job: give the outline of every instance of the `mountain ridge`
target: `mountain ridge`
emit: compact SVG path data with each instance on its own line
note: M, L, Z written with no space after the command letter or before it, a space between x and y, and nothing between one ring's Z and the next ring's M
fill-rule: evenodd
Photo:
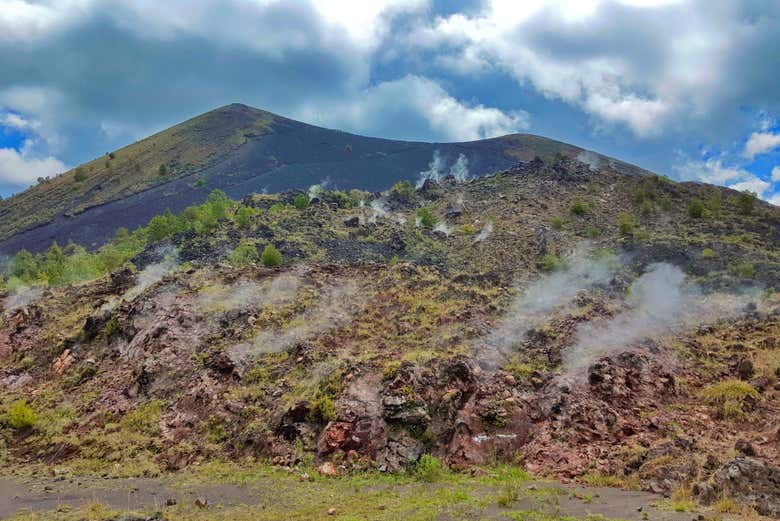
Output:
M89 248L98 247L111 237L119 226L136 227L168 208L177 212L192 204L200 204L211 190L219 188L233 197L241 197L254 192L301 189L328 179L336 187L381 190L402 179L413 179L429 167L437 153L443 158L444 168L449 168L462 153L466 159L470 175L479 176L509 168L520 161L528 161L537 156L548 159L560 154L571 157L584 152L627 173L643 174L648 172L633 165L562 142L531 134L513 134L469 142L437 143L392 140L358 135L308 124L245 105L234 103L207 112L74 168L0 203L0 253L11 254L22 248L39 252L55 241L64 244L71 241Z

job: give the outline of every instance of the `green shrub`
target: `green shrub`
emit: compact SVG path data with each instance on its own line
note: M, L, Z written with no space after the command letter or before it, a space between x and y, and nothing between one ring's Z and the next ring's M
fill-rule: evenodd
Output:
M118 320L116 316L112 316L110 319L105 322L102 332L102 335L105 340L110 340L116 335L120 332L120 325Z
M654 208L653 203L649 200L645 200L641 203L640 207L640 211L641 215L645 216L649 216L650 215L654 212Z
M635 231L636 225L636 221L634 217L628 213L624 212L619 214L618 218L618 222L619 230L622 235L627 235L631 234Z
M417 212L417 218L421 227L431 229L436 226L437 221L435 217L429 208L420 208Z
M709 248L704 248L701 253L702 258L709 259L711 259L717 257L717 254L713 249Z
M551 222L551 226L556 230L560 230L562 229L564 224L564 220L560 217L557 216L552 218Z
M250 227L254 218L258 213L256 209L252 207L246 206L240 206L236 211L234 215L234 221L236 225L242 228L246 228Z
M158 175L161 177L167 176L168 170L165 164L161 164L159 167L158 171Z
M153 400L145 404L139 406L125 414L119 422L121 427L130 431L153 436L159 434L159 423L165 404L162 400Z
M83 182L87 179L87 175L83 168L79 167L75 170L74 176L74 180L79 183Z
M274 203L268 210L268 213L273 214L277 214L281 213L285 210L286 206L286 205L280 202L276 202L278 203Z
M647 178L634 188L632 195L633 200L636 205L640 205L645 201L651 201L655 200L657 196L656 191L656 185L659 184L654 178Z
M737 198L737 206L738 212L742 215L748 215L752 214L755 208L757 197L755 193L746 190L739 194Z
M736 265L733 270L739 277L744 278L754 278L757 273L754 265L748 262L743 262Z
M723 417L728 419L732 419L740 417L744 415L743 405L746 399L757 399L759 396L758 392L753 386L746 382L736 379L729 379L708 386L700 392L700 397L709 404L720 407L720 411Z
M201 187L205 186L205 180L202 178L198 178L195 183L196 188L197 187Z
M462 225L461 230L464 234L468 235L472 235L476 233L476 228L471 224L467 223Z
M337 414L333 400L328 395L319 395L311 402L308 420L313 423L324 424L337 419Z
M519 496L517 487L510 483L505 483L502 487L501 491L496 499L498 506L506 508L510 506L518 500Z
M357 206L359 203L359 201L355 200L351 195L343 191L334 191L329 194L336 202L339 208L344 209L348 209Z
M596 227L592 225L589 225L586 230L586 236L591 239L594 239L600 236L600 230Z
M37 421L37 415L33 409L27 404L25 400L19 400L12 404L7 413L7 421L10 427L16 430L20 430L33 427Z
M550 272L560 270L566 268L566 262L558 256L551 254L545 254L541 259L539 263L541 269L545 271Z
M660 200L660 205L661 209L665 212L667 212L671 210L672 206L671 200L667 197L665 197Z
M308 195L304 194L298 194L294 199L293 204L297 209L301 210L305 209L309 207L310 203Z
M402 199L409 199L414 193L414 188L409 180L403 180L394 184L391 188L390 193L395 196Z
M441 478L445 471L444 467L440 460L437 458L428 454L423 454L415 466L414 475L418 480L426 482L434 482Z
M703 203L699 198L695 198L689 203L688 210L688 215L693 218L701 218L704 214L704 210L705 208Z
M586 203L578 201L571 206L570 210L572 214L579 216L586 215L588 207Z
M149 239L154 242L162 242L183 229L182 221L169 210L165 210L164 214L153 217L149 222L147 227Z
M231 265L235 267L244 267L256 263L258 259L258 254L255 241L250 239L243 239L237 246L228 256L228 259Z
M270 244L265 247L262 253L260 258L263 265L267 267L274 267L281 266L283 261L282 255L274 245Z

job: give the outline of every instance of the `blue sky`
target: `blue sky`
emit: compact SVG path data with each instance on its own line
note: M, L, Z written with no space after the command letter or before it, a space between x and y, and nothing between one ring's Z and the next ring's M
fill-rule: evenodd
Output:
M361 3L330 0L102 0L0 0L0 195L16 194L42 176L52 175L207 110L233 102L241 102L307 122L380 137L436 141L471 140L514 132L536 133L602 152L678 179L704 181L756 192L763 198L780 205L780 3L773 0L713 2L706 0L479 0L456 2L437 0L382 0Z

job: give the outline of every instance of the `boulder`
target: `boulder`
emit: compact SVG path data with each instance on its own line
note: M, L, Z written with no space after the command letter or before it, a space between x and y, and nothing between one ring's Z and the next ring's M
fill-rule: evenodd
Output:
M707 482L699 483L693 489L702 503L710 504L725 496L730 497L739 502L751 506L760 514L767 516L780 517L780 467L775 467L757 459L746 457L739 457L721 467Z

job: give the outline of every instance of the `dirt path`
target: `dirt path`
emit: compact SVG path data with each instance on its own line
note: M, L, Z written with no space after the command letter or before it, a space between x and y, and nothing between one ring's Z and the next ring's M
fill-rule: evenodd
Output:
M74 508L92 503L100 503L121 511L173 512L172 517L194 508L196 498L207 498L210 509L224 513L235 507L243 513L264 510L281 502L294 520L311 506L312 495L321 495L323 508L330 502L337 506L345 504L335 499L331 489L307 489L311 484L271 479L255 481L248 485L228 484L208 484L176 485L170 479L101 479L97 478L33 479L23 481L0 478L0 519L6 519L25 511L55 511L66 505ZM459 509L457 519L482 519L507 520L510 511L540 511L583 518L591 514L628 520L690 521L692 514L662 510L651 505L662 499L653 494L605 488L586 488L550 483L531 483L520 486L518 496L509 506L485 501L470 511ZM377 487L384 493L413 497L417 495L437 495L449 486L443 484L401 484ZM496 487L475 484L470 490L475 497L484 498L500 492ZM443 509L437 519L452 519L449 510ZM359 512L363 519L375 519L364 510ZM377 492L374 486L366 486L364 492ZM343 507L339 512L348 515L349 507ZM385 518L377 512L377 519Z

